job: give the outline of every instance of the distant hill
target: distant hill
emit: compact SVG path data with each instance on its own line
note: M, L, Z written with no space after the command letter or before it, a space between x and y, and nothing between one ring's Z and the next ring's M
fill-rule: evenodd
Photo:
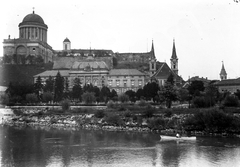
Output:
M14 65L9 64L1 65L0 68L0 85L3 86L8 86L9 84L9 82L18 82L33 83L33 76L47 70L51 70L53 66L52 62L48 64L28 65Z

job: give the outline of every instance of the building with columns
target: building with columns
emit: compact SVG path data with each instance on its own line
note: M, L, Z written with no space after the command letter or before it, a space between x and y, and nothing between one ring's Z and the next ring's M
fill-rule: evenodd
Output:
M6 64L26 64L45 63L52 62L53 60L53 56L54 52L52 48L47 42L47 34L48 26L45 24L43 19L37 14L33 11L33 13L29 14L24 17L22 21L19 25L19 38L10 39L10 35L9 34L8 39L4 39L3 44L3 62Z

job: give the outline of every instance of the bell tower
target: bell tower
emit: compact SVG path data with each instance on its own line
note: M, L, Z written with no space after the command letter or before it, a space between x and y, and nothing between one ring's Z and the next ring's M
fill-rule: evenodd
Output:
M226 70L225 71L223 60L222 63L222 68L220 74L220 79L222 80L226 80L227 79L227 75Z
M68 51L66 50L71 50L71 43L69 39L68 38L64 38L66 39L63 41L63 50Z
M171 67L172 71L174 71L178 76L178 60L176 52L175 44L175 40L173 40L173 46L171 60L170 58L171 63Z
M152 47L150 53L151 55L149 59L149 71L151 77L156 71L156 59L154 49L154 45L152 40Z

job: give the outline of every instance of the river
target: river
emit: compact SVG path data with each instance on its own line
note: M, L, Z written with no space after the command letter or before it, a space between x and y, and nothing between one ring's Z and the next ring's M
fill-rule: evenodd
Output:
M0 166L21 167L73 167L77 166L88 167L127 167L131 166L144 167L159 166L198 167L196 166L205 167L240 167L240 139L236 138L213 138L199 137L195 142L187 141L183 142L171 141L159 141L159 135L146 133L120 132L101 131L91 130L72 130L32 127L21 127L0 126Z

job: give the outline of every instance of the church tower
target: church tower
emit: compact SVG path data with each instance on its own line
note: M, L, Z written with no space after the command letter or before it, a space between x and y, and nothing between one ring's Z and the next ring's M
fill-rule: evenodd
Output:
M170 58L171 64L171 68L178 76L178 60L176 52L175 44L175 40L173 40L173 46L171 60Z
M221 80L226 80L227 79L227 75L226 71L224 67L224 63L222 61L222 70L221 68L220 76Z
M68 51L66 50L71 50L71 43L69 39L67 37L63 42L63 50Z
M151 55L149 59L149 68L150 76L152 76L156 71L156 59L154 49L154 45L152 40L152 47L150 53Z

